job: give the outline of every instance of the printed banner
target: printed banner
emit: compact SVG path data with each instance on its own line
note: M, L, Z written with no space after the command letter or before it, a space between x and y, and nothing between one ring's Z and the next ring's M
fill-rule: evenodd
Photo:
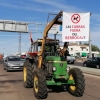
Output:
M90 28L89 30L90 26L90 13L69 13L63 12L63 17L62 32L62 40L63 42L78 41L89 41L89 34Z

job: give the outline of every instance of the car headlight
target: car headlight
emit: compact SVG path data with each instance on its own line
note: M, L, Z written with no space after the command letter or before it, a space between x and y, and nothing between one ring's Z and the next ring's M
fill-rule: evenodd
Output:
M13 66L13 64L8 63L8 66Z
M56 71L56 67L53 67L53 71Z
M19 64L23 66L23 63Z

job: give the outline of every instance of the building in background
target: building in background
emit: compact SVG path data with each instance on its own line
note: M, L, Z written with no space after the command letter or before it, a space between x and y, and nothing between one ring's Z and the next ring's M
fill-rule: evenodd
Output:
M87 45L77 43L73 42L74 43L69 43L68 49L70 54L70 55L75 56L84 57L88 57L89 55L89 46ZM92 55L97 56L99 55L99 52L97 51L92 51ZM63 48L63 46L60 47Z

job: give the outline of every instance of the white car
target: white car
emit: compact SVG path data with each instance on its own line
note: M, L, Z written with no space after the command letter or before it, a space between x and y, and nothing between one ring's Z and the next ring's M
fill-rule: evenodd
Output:
M67 55L67 62L73 64L74 64L74 63L76 60L77 59L73 56L69 55L68 57Z

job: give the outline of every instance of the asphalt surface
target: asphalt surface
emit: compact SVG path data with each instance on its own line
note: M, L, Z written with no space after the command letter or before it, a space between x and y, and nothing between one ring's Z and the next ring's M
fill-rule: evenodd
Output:
M81 66L83 66L83 63L81 62L76 62L73 64L68 64L70 65Z
M32 88L28 89L23 87L23 74L20 70L20 72L15 71L17 72L5 72L7 71L3 69L3 65L1 63L0 66L0 100L38 100L34 97L33 90ZM66 91L62 91L57 93L58 92L49 92L48 94L48 98L44 100L100 100L100 77L86 74L84 74L85 78L85 81L86 85L84 95L81 97L75 97L70 94Z
M3 60L0 60L0 64L3 64Z

